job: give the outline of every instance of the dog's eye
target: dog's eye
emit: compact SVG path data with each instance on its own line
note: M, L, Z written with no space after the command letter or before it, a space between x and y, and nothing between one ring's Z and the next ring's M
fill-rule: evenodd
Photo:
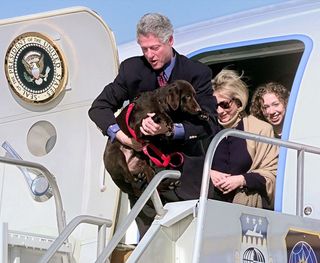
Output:
M192 100L192 96L189 94L183 94L182 98L181 96L181 101L186 103Z

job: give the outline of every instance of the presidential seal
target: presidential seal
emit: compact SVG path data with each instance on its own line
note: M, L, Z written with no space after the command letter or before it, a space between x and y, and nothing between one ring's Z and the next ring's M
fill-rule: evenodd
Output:
M13 92L20 98L29 103L47 103L56 98L65 87L67 80L67 69L65 60L63 54L55 43L45 35L35 32L29 32L20 35L13 40L7 51L5 59L5 71L8 83Z

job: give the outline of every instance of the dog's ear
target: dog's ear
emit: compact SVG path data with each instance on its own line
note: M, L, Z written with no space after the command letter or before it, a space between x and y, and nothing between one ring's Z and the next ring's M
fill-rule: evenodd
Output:
M168 87L168 94L166 98L167 102L171 109L175 111L176 110L178 109L180 102L180 90L177 84L175 83L174 83Z

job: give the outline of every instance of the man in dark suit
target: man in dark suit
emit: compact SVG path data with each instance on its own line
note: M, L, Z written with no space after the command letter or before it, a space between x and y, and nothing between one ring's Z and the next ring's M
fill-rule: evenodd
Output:
M155 13L143 15L137 26L137 41L143 51L143 56L129 58L121 63L118 75L113 82L107 85L98 97L94 101L89 111L89 116L101 130L103 134L109 136L109 141L118 140L123 144L127 145L138 151L143 147L140 143L127 136L119 129L114 114L127 100L132 101L139 93L156 89L165 84L178 80L185 80L191 83L196 91L196 98L201 108L209 113L211 119L208 123L180 120L178 115L174 119L174 131L169 140L174 151L182 151L185 155L185 160L182 169L182 173L179 186L160 194L164 201L173 201L195 199L199 197L201 181L201 176L194 176L202 174L202 167L193 163L193 159L203 157L205 153L202 145L201 140L217 132L215 120L216 101L212 95L213 94L211 82L212 76L211 70L206 66L198 62L193 61L178 53L173 47L174 40L173 35L173 27L168 17ZM146 135L168 134L168 128L152 121L152 112L149 117L143 120L141 130ZM146 207L140 214L136 221L141 235L142 236L150 225L155 214L151 207ZM135 203L136 198L129 195L131 206ZM191 172L195 169L201 170L196 172Z

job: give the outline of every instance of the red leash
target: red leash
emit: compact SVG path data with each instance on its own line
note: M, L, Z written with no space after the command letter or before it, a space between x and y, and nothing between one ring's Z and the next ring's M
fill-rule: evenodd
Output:
M147 155L154 164L158 167L166 167L169 165L172 167L177 167L181 166L184 160L182 153L178 152L172 153L168 155L166 155L159 150L156 146L150 143L146 143L142 140L137 138L135 131L129 126L129 121L130 115L134 107L134 103L130 103L128 107L126 114L126 118L125 119L127 127L130 133L134 139L144 145L142 149L145 155ZM175 164L171 162L174 158L178 160L177 164ZM152 156L149 151L150 149L157 157ZM159 156L160 160L157 158Z

